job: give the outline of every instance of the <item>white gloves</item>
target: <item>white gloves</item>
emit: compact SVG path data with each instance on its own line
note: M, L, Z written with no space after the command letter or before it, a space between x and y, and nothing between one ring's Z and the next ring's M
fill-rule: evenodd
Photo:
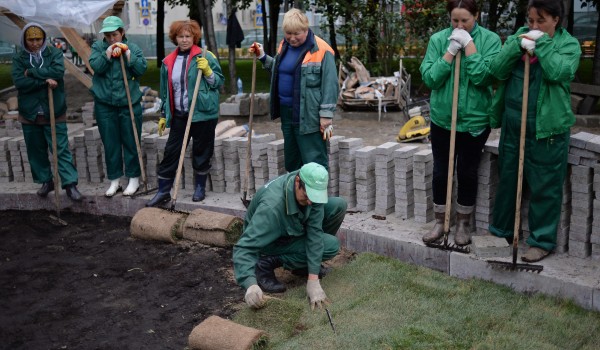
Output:
M249 52L254 53L258 59L262 59L265 55L264 49L262 44L255 42L250 46L249 51Z
M454 40L450 40L450 42L449 46L447 50L452 56L456 56L459 50L463 49L462 48L461 44L458 41Z
M263 307L265 303L265 301L263 297L263 293L259 286L257 285L251 285L247 290L245 296L245 302L251 307L257 309Z
M539 30L531 30L528 32L520 35L521 41L520 46L524 49L531 55L533 56L536 45L536 40L537 40L542 37L545 33Z
M320 282L317 278L316 280L307 280L307 296L308 294L311 310L314 310L315 306L319 308L328 303L330 303L325 293L320 284Z
M113 45L109 45L106 51L106 55L109 60L112 58L113 49Z
M455 28L449 38L449 40L454 40L461 44L461 48L465 48L468 44L468 43L472 41L472 37L470 35L467 31L463 29Z

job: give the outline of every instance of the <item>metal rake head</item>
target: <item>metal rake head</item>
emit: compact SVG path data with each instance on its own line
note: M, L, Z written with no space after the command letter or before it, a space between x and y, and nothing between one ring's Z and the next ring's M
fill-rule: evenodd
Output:
M425 242L426 246L443 250L450 251L454 251L462 253L469 254L471 249L467 246L461 246L451 243L449 243L447 237L441 241L442 242L439 241L426 243Z
M522 263L514 263L510 262L500 261L489 260L488 263L492 268L505 270L510 271L520 271L536 273L540 273L543 269L543 265L538 265Z

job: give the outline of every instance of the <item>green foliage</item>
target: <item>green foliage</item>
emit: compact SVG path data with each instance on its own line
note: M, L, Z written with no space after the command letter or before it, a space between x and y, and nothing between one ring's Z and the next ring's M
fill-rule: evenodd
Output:
M9 64L0 64L0 90L9 87L13 85L13 83L11 75L11 65Z
M529 296L513 292L509 288L478 280L461 280L437 272L373 254L360 254L355 261L330 273L321 283L333 303L329 306L337 332L333 334L324 311L309 311L304 285L289 290L282 296L283 300L269 300L265 308L256 311L245 307L235 315L235 322L266 331L270 336L269 349L498 349L563 349L567 348L596 349L600 347L600 319L597 312L586 311L570 302L539 295Z

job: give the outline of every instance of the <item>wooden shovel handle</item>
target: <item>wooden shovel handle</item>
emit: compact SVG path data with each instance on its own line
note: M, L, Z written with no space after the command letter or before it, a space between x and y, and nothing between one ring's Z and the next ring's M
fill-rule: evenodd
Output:
M454 77L453 86L452 115L451 124L450 145L448 165L447 184L445 210L444 225L443 229L445 234L449 233L451 206L452 204L453 177L454 171L454 161L455 147L456 131L458 104L459 85L460 75L461 53L459 50L455 57Z

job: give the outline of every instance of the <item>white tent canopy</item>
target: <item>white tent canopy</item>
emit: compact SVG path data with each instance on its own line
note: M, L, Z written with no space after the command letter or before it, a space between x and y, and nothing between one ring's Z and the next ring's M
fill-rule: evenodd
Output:
M73 27L84 26L88 26L95 22L102 14L111 8L117 0L17 0L0 0L0 7L4 7L13 13L26 19L27 22L36 22L44 25Z

